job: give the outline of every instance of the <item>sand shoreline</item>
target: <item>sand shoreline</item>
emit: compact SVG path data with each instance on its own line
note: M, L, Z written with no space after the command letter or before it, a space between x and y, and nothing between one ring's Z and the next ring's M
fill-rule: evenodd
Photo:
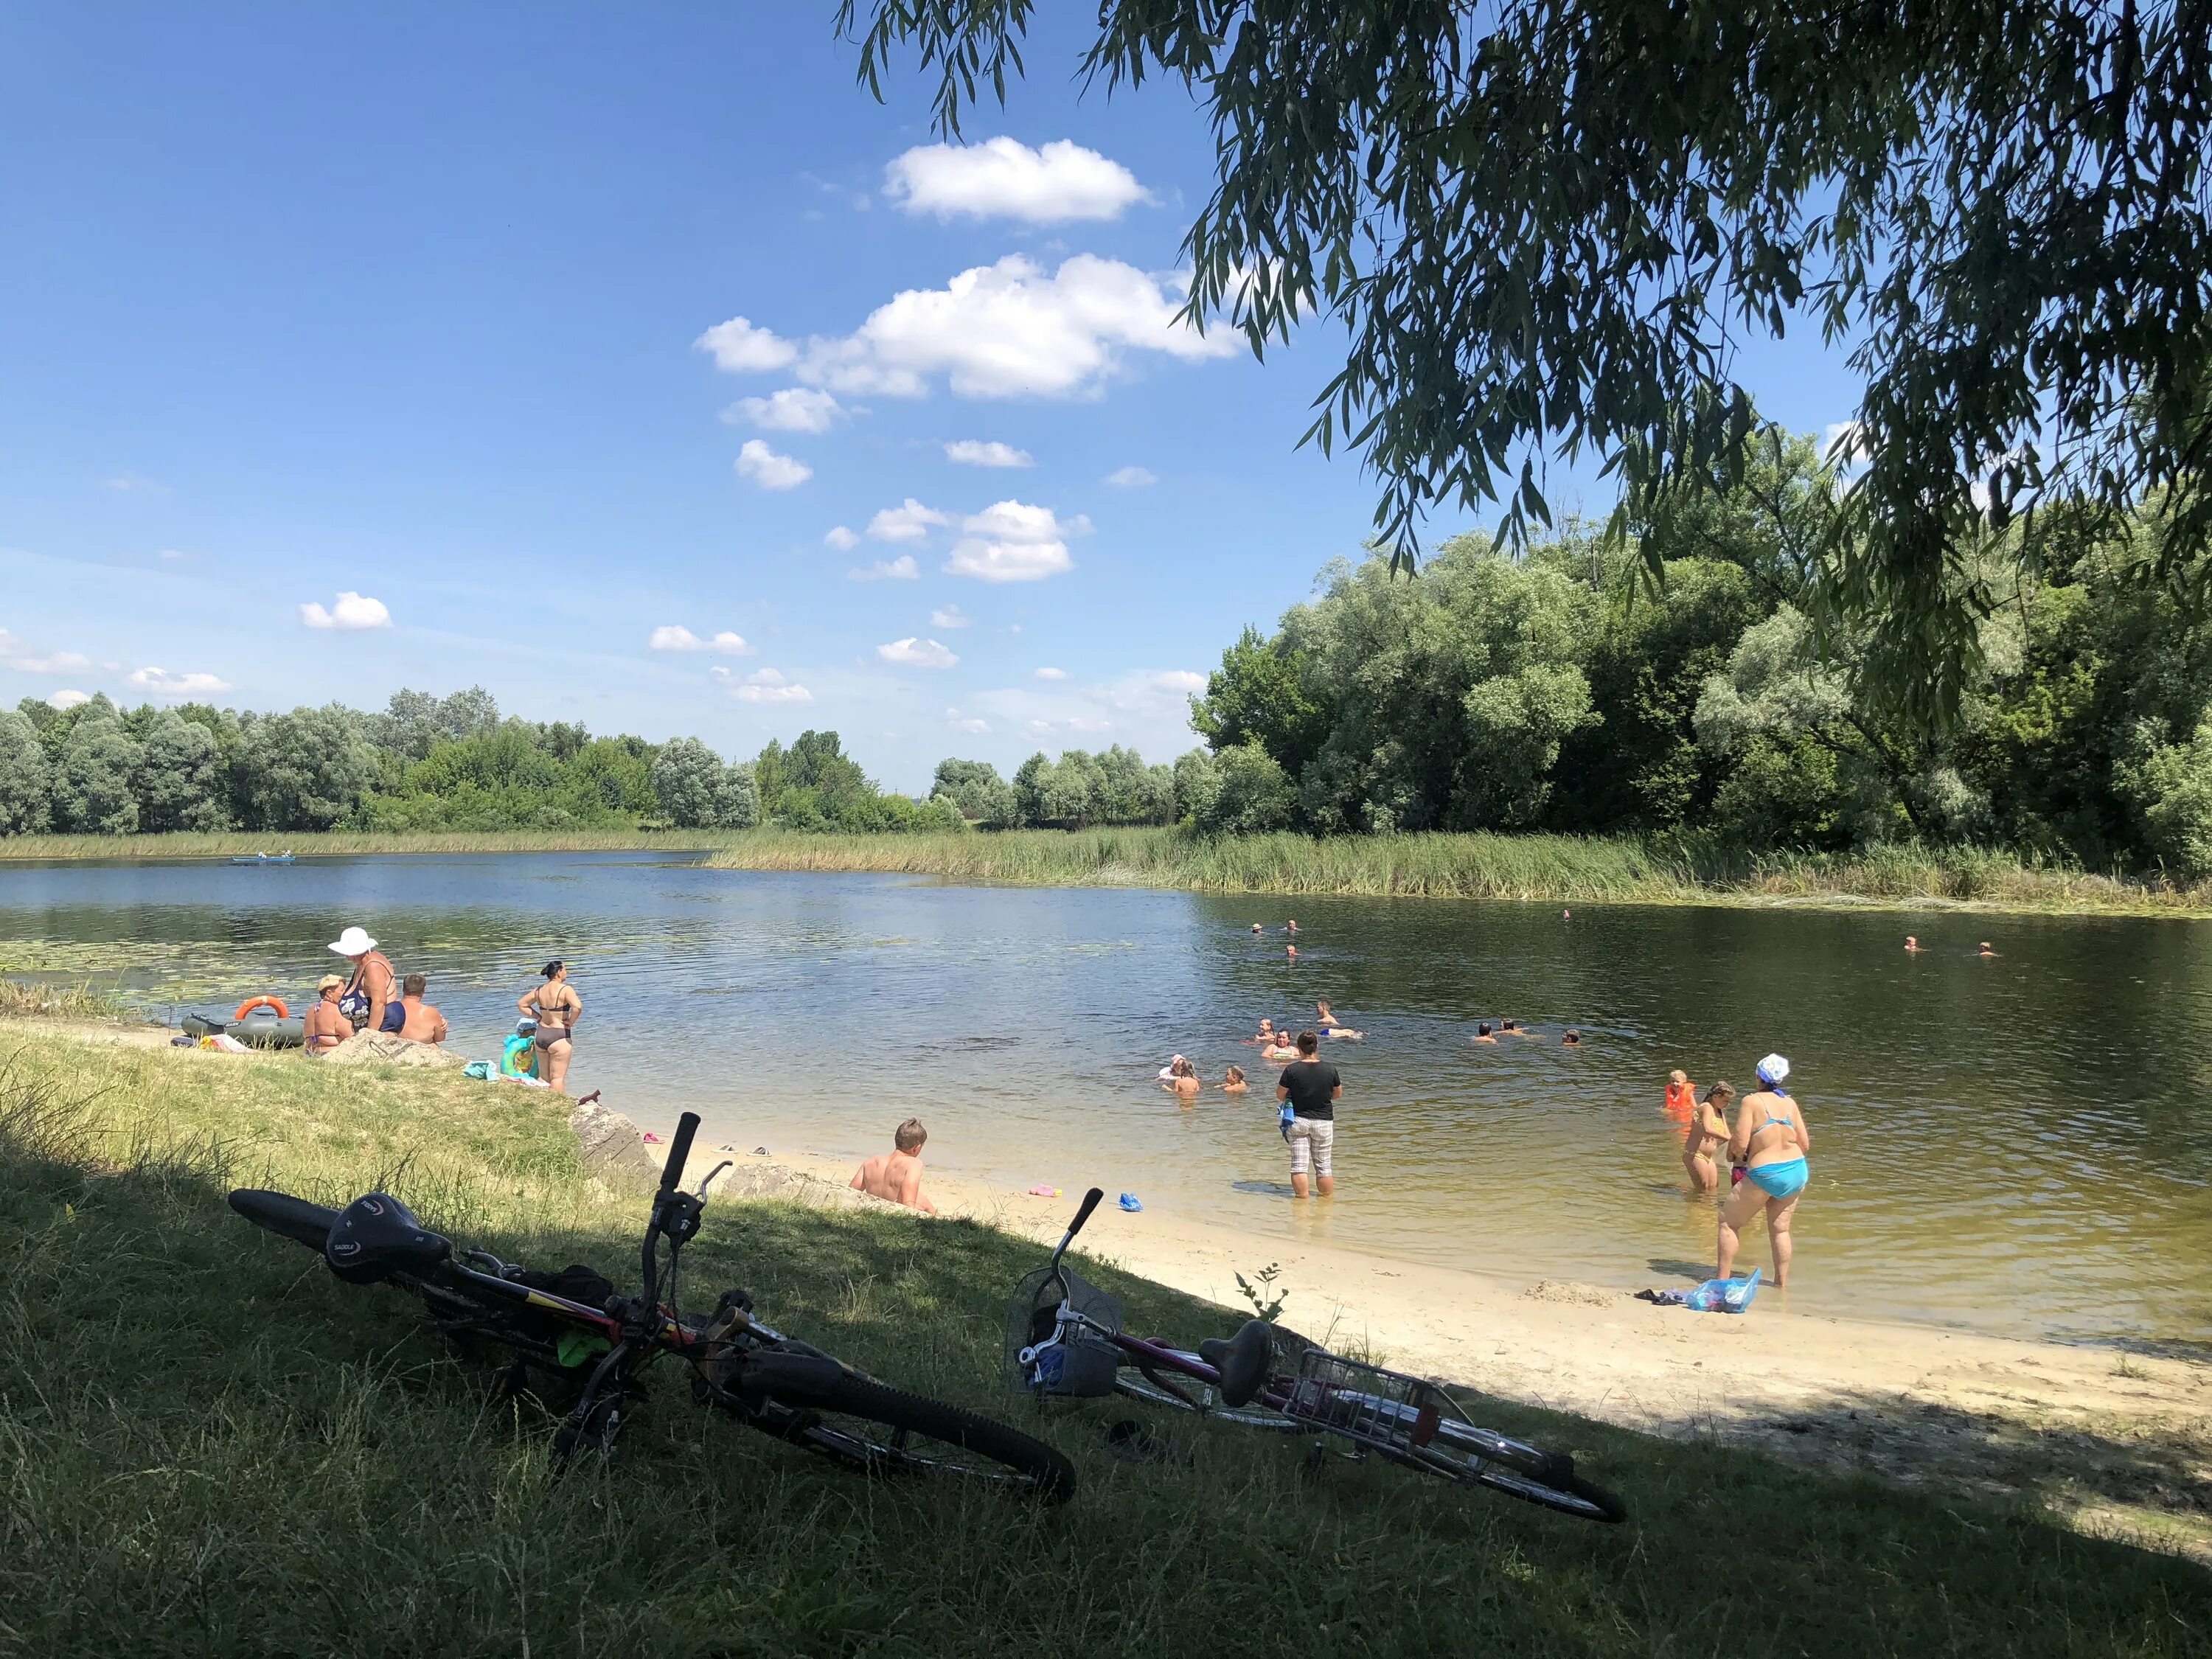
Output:
M1792 1464L2028 1498L2088 1530L2121 1534L2212 1561L2212 1363L1907 1323L1790 1311L1787 1294L1767 1287L1742 1317L1655 1307L1617 1289L1561 1280L1528 1281L1243 1231L1165 1212L1121 1212L1108 1197L1081 1236L1080 1253L1228 1309L1218 1331L1146 1333L1187 1339L1224 1334L1249 1312L1235 1276L1277 1263L1285 1324L1337 1348L1489 1394L1676 1438L1753 1445ZM1042 1259L1079 1203L1079 1191L1048 1200L932 1168L924 1188L941 1210L1037 1240ZM781 1170L843 1188L853 1170L844 1159L736 1149L739 1169Z

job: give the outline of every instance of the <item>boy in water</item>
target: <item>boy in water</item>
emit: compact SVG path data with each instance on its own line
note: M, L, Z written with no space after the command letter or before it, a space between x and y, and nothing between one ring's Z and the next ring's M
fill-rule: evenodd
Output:
M917 1118L908 1118L895 1131L895 1151L864 1160L849 1184L852 1188L931 1214L938 1213L936 1207L921 1192L922 1164L919 1152L927 1140L927 1131Z
M1492 1033L1491 1024L1485 1022L1480 1022L1478 1027L1478 1031L1472 1040L1479 1044L1496 1045L1498 1039Z

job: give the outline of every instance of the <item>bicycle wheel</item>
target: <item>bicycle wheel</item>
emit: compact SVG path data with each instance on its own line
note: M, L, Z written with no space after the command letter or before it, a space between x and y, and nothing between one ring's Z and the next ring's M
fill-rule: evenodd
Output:
M278 1192L258 1189L234 1189L228 1201L234 1211L259 1227L293 1240L320 1254L325 1249L330 1231L340 1218L338 1212Z
M746 1419L761 1431L873 1478L896 1479L947 1474L1016 1486L1048 1504L1063 1503L1073 1495L1076 1471L1062 1454L1029 1436L962 1408L898 1390L849 1370L836 1361L802 1354L757 1353L744 1360L738 1392L750 1407Z
M1486 1488L1579 1518L1611 1524L1624 1522L1627 1514L1619 1498L1575 1474L1571 1456L1550 1453L1483 1429L1462 1418L1445 1417L1427 1444L1394 1451L1389 1455L1409 1467Z

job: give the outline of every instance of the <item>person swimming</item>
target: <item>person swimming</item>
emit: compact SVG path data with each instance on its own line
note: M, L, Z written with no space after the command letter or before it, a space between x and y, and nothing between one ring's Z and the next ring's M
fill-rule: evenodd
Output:
M1298 924L1294 919L1291 919L1286 921L1286 932L1292 934L1297 934L1299 931Z
M1227 1067L1224 1083L1221 1086L1224 1093L1240 1095L1248 1092L1249 1086L1245 1073L1240 1066L1233 1064Z
M1692 1115L1696 1103L1694 1088L1683 1070L1676 1069L1670 1072L1664 1098L1664 1109L1668 1116L1679 1121L1686 1121Z
M1193 1063L1186 1058L1179 1058L1173 1063L1170 1077L1163 1080L1163 1087L1176 1094L1179 1100L1187 1103L1196 1098L1202 1086Z
M1273 1024L1271 1019L1263 1018L1259 1023L1260 1029L1254 1037L1247 1041L1271 1047L1278 1039Z
M1252 924L1251 931L1254 935L1261 935L1264 932L1264 927L1262 923L1256 921Z
M1531 1036L1535 1034L1526 1030L1517 1020L1509 1018L1502 1021L1500 1028L1501 1035L1512 1035L1517 1036Z
M1298 957L1297 947L1294 945L1288 945L1286 948L1286 959L1294 963Z
M1492 1033L1492 1025L1487 1022L1479 1022L1477 1032L1471 1041L1480 1044L1495 1045L1498 1040Z
M1985 941L1980 943L1978 953L1978 957L1987 958L1997 956L1989 942Z
M1364 1032L1343 1026L1332 1012L1326 1000L1316 1002L1317 1019L1324 1035L1330 1038L1358 1041L1364 1039Z
M1909 935L1905 938L1904 948L1907 953L1919 953L1922 948L1916 936Z
M1715 1083L1695 1104L1685 1133L1681 1160L1695 1189L1701 1193L1714 1191L1718 1187L1718 1172L1713 1152L1729 1139L1730 1132L1725 1109L1735 1094L1731 1085L1724 1081Z
M1570 1027L1563 1035L1561 1041L1563 1046L1580 1046L1582 1041L1581 1035L1577 1030Z

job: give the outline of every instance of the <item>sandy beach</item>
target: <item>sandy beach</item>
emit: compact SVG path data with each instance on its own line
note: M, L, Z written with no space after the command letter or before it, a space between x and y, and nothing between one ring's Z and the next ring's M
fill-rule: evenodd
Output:
M1767 1286L1741 1317L1656 1307L1616 1290L1563 1280L1515 1280L1328 1246L1256 1237L1179 1215L1121 1212L1109 1195L1081 1235L1080 1252L1229 1309L1219 1331L1144 1333L1188 1339L1225 1334L1249 1312L1235 1276L1279 1263L1284 1323L1334 1347L1496 1396L1583 1415L1671 1437L1751 1445L1791 1464L2029 1498L2080 1527L2212 1559L2212 1364L2108 1347L2021 1341L1929 1326L1792 1313L1786 1293ZM1055 1243L1082 1194L1041 1199L930 1169L924 1188L945 1215L966 1217L1050 1244ZM844 1187L854 1167L844 1158L725 1147L755 1187L774 1188L776 1170ZM1763 1234L1753 1235L1745 1265L1766 1265Z

